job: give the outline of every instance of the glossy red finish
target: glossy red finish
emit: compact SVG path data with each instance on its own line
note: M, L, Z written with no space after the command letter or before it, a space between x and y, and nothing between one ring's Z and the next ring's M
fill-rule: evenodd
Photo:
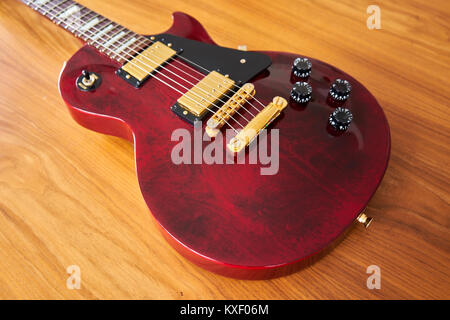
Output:
M139 89L134 88L115 75L118 64L89 46L84 46L68 62L60 75L60 91L72 115L81 125L96 131L123 137L134 142L138 180L145 200L164 235L177 250L197 264L207 269L224 275L241 278L269 278L293 272L332 245L351 225L360 212L364 209L381 181L388 163L390 148L389 128L385 115L373 96L354 78L323 62L312 59L313 72L309 80L313 88L313 100L304 107L291 102L271 127L280 129L280 147L279 170L276 175L261 175L259 164L220 165L194 164L175 165L171 160L171 150L179 141L171 141L171 134L177 127L193 131L193 127L181 120L171 112L170 107L181 95L154 79L150 79ZM269 69L254 79L257 98L267 104L275 96L288 97L295 79L291 78L291 64L298 55L275 52L263 52L272 58L273 62ZM326 101L329 85L336 77L349 80L353 88L351 98L343 105L352 111L354 119L349 129L341 135L335 135L327 126L328 116L335 108ZM170 33L196 40L214 43L196 20L181 13L176 13ZM83 69L94 71L102 75L102 84L95 92L83 92L76 89L75 81Z

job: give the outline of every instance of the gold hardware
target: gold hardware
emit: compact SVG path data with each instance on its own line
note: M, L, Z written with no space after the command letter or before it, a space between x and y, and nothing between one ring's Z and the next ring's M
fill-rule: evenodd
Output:
M88 79L85 77L83 77L81 81L83 85L85 85L87 87L91 87L95 82L98 78L94 73L93 73L89 75L89 79Z
M271 103L270 103L253 118L235 137L233 137L227 145L228 149L233 152L236 153L242 150L249 144L259 135L260 131L268 126L281 112L288 104L286 100L282 97L276 96Z
M206 133L211 137L215 137L219 133L220 129L226 122L241 106L243 104L254 96L255 92L254 85L250 83L246 83L226 102L222 105L220 109L215 112L213 116L209 119L205 128Z
M372 217L368 217L364 212L357 217L357 221L362 224L365 228L368 228L373 220L373 218Z
M141 81L166 61L176 54L176 51L170 48L161 42L157 41L135 57L121 68L139 81Z
M194 114L195 116L199 117L225 93L234 85L234 81L215 71L212 71L181 97L177 101L180 106Z

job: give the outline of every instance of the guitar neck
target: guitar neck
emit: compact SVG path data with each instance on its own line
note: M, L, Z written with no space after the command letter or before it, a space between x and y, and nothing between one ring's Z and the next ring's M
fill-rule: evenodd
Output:
M112 21L74 1L70 0L21 0L25 4L48 18L56 24L62 27L81 39L120 63L124 63L137 52L141 51L152 43L149 39L141 35L135 33L119 24Z

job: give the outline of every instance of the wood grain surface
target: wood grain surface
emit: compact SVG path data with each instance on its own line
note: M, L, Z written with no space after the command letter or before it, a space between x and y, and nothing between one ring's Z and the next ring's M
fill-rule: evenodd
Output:
M206 1L158 0L118 1L82 0L81 3L137 32L146 34L165 31L171 24L171 12L183 11L197 18L219 44L230 47L246 44L249 49L296 52L328 62L349 73L364 84L375 96L384 109L391 127L392 143L391 160L385 178L365 212L376 218L368 230L357 225L333 251L308 268L287 277L263 281L247 281L225 278L203 270L184 259L167 244L154 223L142 198L135 173L133 147L129 142L86 130L72 120L58 93L57 80L62 65L81 45L80 41L16 0L1 0L0 8L0 299L129 299L367 299L450 298L450 250L449 217L450 139L449 92L450 54L449 37L450 3L446 1L376 1L381 10L381 30L369 30L366 25L368 1ZM369 290L366 285L366 267L377 264L381 269L381 290ZM81 290L69 290L66 286L67 275L66 267L77 264L81 269Z

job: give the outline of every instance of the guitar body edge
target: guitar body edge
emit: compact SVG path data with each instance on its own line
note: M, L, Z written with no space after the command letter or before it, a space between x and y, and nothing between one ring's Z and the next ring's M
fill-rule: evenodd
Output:
M290 102L289 109L272 126L286 133L282 138L291 140L297 129L300 138L310 134L320 142L304 140L304 146L281 143L280 152L291 153L285 158L280 153L281 161L295 172L292 178L286 173L287 167L280 166L280 173L274 181L272 192L280 198L262 209L257 204L271 195L267 193L268 178L256 176L260 169L239 167L237 174L255 182L250 186L242 186L240 202L234 203L223 200L223 208L216 212L216 203L221 199L219 194L228 191L223 185L229 182L218 176L217 170L206 165L175 166L160 159L170 156L171 145L166 147L174 128L193 129L173 114L169 108L177 98L176 93L168 91L154 79L150 79L143 88L135 89L113 73L121 66L86 44L63 67L59 80L60 92L73 118L82 126L101 133L120 137L134 143L137 173L142 193L163 235L178 252L202 268L226 276L245 279L266 279L286 275L312 263L332 249L350 229L359 213L363 211L381 181L388 164L390 149L389 127L384 114L373 96L354 79L334 67L312 59L318 70L314 80L325 88L332 79L342 75L351 81L355 89L355 101L364 102L368 107L359 114L354 103L356 116L355 129L350 132L352 137L341 138L332 136L325 130L327 115L333 110L317 99L317 106L312 104L303 109ZM295 55L275 52L262 52L271 56L273 64L268 71L253 80L264 104L268 103L274 95L286 95L287 86L280 85L278 80L290 74L289 67ZM172 26L166 33L207 43L215 44L197 20L185 14L176 12ZM103 76L98 92L78 92L74 80L82 69L93 70ZM331 146L330 157L336 157L337 149L349 154L339 158L321 160L318 156ZM190 186L182 177L197 177L204 172L205 177ZM312 163L318 164L325 172L314 172L316 168L302 169ZM377 125L371 124L372 133L361 126L372 119ZM291 221L303 207L307 217L298 216L299 222ZM311 126L310 122L325 118L319 129ZM296 200L301 197L302 206L285 204ZM341 174L329 171L333 165L342 169ZM165 204L161 197L163 193L170 195ZM324 204L322 209L315 208L312 202ZM360 165L353 161L352 157L367 163ZM206 185L215 190L202 193ZM301 119L309 124L300 126L296 124ZM287 78L289 87L297 80ZM223 177L232 177L232 171L227 171ZM231 178L229 184L235 187L237 182ZM218 248L225 241L230 247ZM164 171L167 176L156 174L158 170ZM288 193L280 193L280 188L287 188ZM265 221L265 209L271 214ZM185 191L179 189L184 185L188 186ZM346 180L346 174L355 176ZM208 185L217 178L217 184ZM239 249L240 244L249 248ZM324 181L317 182L318 176ZM277 209L281 214L273 214ZM259 194L248 188L258 190ZM191 212L194 217L187 217ZM348 191L354 185L354 190Z

